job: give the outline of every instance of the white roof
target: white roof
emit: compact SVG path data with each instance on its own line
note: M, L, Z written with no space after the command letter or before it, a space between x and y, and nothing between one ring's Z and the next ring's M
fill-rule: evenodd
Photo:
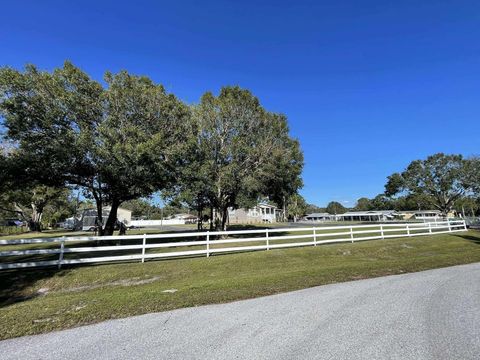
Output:
M337 215L339 216L370 216L387 215L391 215L396 213L396 211L394 210L384 210L380 211L350 211L346 213L342 214Z

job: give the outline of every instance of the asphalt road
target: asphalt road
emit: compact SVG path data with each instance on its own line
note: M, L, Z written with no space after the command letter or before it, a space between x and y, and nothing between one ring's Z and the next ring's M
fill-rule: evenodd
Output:
M0 342L0 358L5 359L367 359L480 359L480 263L417 273L385 277L324 286L272 296L226 304L206 306L116 320L70 330Z

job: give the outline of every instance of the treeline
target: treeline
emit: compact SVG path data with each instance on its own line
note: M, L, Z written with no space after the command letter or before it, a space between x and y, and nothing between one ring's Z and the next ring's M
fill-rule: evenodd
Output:
M106 204L112 206L102 234L113 234L118 207L124 203L160 192L169 199L173 199L198 212L201 219L207 214L216 229L226 229L229 207L251 206L260 198L266 198L285 209L302 185L303 155L298 141L290 137L287 120L284 115L267 111L250 91L234 86L223 87L217 95L207 91L196 105L186 104L147 77L132 75L125 71L114 74L106 72L103 85L67 61L62 67L47 73L30 64L22 71L10 68L0 68L0 97L1 125L5 130L0 165L0 191L3 204L15 204L17 200L14 193L21 192L27 197L31 196L33 226L39 231L41 215L47 203L67 188L81 189L86 197L93 201L99 213ZM43 201L32 201L41 196ZM101 224L102 218L96 219Z
M395 210L399 211L412 210L438 210L445 215L454 210L460 213L474 216L480 208L480 157L474 156L466 159L461 155L450 155L438 153L421 160L412 161L402 172L394 173L387 178L384 192L371 199L364 197L357 200L357 204L351 210L359 211L380 210ZM330 202L325 210L332 214L340 214L349 210L337 202Z

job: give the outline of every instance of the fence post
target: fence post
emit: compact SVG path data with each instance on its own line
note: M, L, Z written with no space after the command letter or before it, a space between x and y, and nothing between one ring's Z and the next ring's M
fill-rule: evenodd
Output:
M381 223L380 228L381 234L381 238L384 239L384 233L383 226Z
M428 223L429 227L429 233L432 234L432 229L431 222Z
M63 236L61 242L60 247L60 251L58 263L58 269L61 269L62 264L64 255L64 250L65 236Z
M447 219L448 231L451 232L452 231L451 226L449 219Z
M313 228L313 232L314 242L314 246L317 246L316 239L316 228Z
M353 228L353 226L351 226L350 229L351 242L354 243Z
M270 250L269 245L269 231L267 227L266 232L266 249L269 250Z
M409 224L406 225L407 232L407 236L411 236L410 233L410 231Z
M210 250L209 246L210 241L209 237L210 237L209 231L207 231L206 244L207 251L206 255L208 259L209 255L209 250Z
M143 234L143 238L142 253L142 258L141 262L144 263L145 258L145 254L146 238L146 234Z
M466 222L467 221L463 220L463 224L464 230L467 230L467 227Z

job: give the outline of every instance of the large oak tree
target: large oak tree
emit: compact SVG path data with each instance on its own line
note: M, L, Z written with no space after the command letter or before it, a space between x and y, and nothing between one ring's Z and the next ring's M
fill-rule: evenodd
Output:
M403 194L419 196L429 199L431 205L438 209L445 215L452 209L456 201L466 193L467 189L465 182L465 161L461 155L446 155L442 153L438 153L428 157L424 160L416 160L410 163L402 173L395 173L388 177L388 181L385 186L386 190L386 195L391 196L398 194Z
M105 226L105 234L113 234L117 210L122 202L149 195L168 186L175 178L189 131L189 109L173 95L166 92L164 88L145 77L133 76L124 71L117 74L105 73L105 87L67 61L64 66L51 72L41 71L30 65L23 72L8 68L0 68L0 109L7 132L7 136L18 144L18 154L24 165L21 170L22 174L46 185L62 185L69 184L82 187L88 196L94 197L99 215L104 205L111 205L111 211Z

